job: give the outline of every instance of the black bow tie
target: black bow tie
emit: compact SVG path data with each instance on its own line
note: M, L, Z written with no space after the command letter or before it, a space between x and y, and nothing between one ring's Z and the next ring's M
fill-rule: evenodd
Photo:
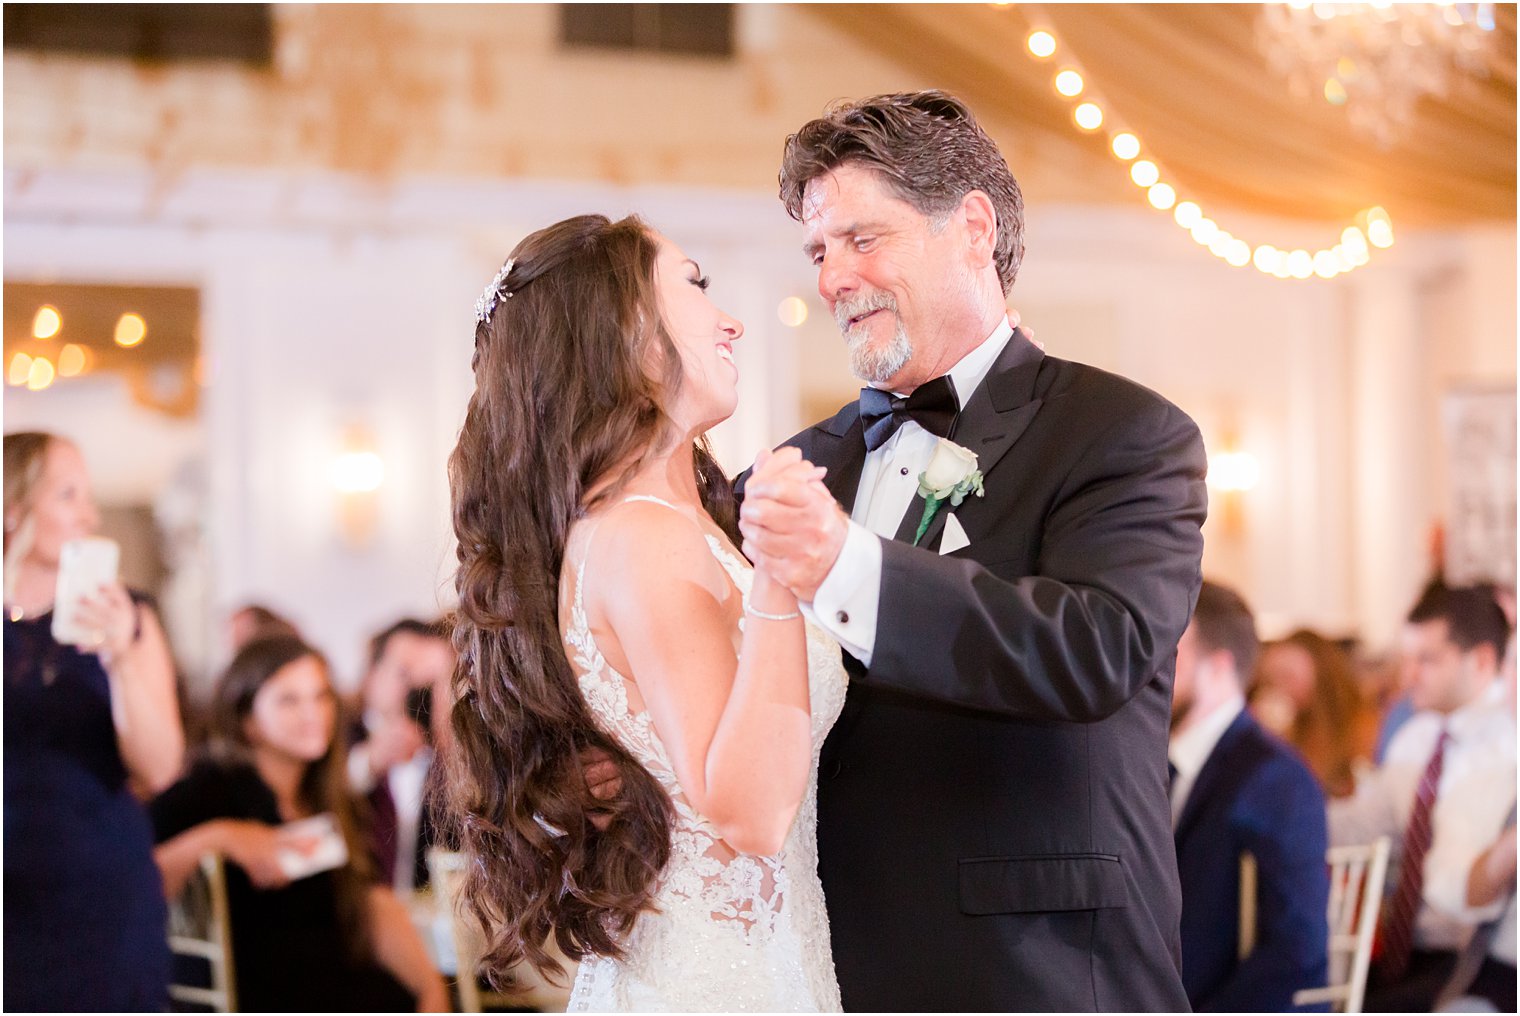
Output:
M901 397L869 387L862 389L859 403L867 451L871 452L885 444L907 420L912 419L927 431L943 438L949 435L958 414L960 406L953 382L948 376L941 376L918 387L908 397Z

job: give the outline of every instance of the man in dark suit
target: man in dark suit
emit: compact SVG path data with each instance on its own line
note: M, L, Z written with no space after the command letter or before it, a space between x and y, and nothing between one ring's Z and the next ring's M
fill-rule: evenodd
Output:
M349 779L352 789L366 797L370 807L370 848L386 882L402 895L429 885L427 851L440 842L433 802L434 788L442 773L432 765L436 746L448 736L447 708L434 708L435 700L446 701L456 658L442 622L403 617L370 639L370 667L361 684L362 738L349 749Z
M802 223L823 298L840 323L856 373L871 384L860 400L787 442L828 470L827 486L742 482L745 551L771 568L846 647L852 680L846 707L824 748L819 789L819 851L837 970L846 1008L881 1010L1178 1010L1187 1007L1179 967L1179 895L1167 800L1166 746L1174 652L1198 587L1205 502L1203 446L1193 421L1156 394L1111 374L1047 356L1007 321L1006 301L1023 251L1021 195L1002 155L958 99L931 92L873 98L836 109L788 139L780 181L789 212ZM983 490L955 462L973 453ZM938 508L917 493L921 474L928 474Z
M1178 865L1181 877L1183 982L1194 1011L1290 1011L1295 990L1326 985L1328 974L1328 893L1326 801L1314 776L1294 750L1262 728L1246 710L1243 692L1259 649L1253 618L1245 602L1230 589L1205 581L1192 619L1178 646L1170 755L1173 766L1172 804ZM1241 857L1248 854L1255 876L1253 946L1241 956Z

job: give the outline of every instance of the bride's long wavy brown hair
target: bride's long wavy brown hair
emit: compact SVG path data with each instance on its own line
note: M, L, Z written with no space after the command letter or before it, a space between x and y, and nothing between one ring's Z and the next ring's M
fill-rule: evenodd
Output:
M655 282L656 238L642 221L588 215L569 219L534 233L518 244L495 311L476 329L473 365L476 385L449 469L458 561L454 642L458 655L452 725L457 743L448 764L448 810L468 863L461 896L487 934L483 968L496 982L521 958L547 973L563 972L546 947L551 934L566 957L622 956L620 944L641 911L650 907L653 884L670 855L671 805L656 779L593 720L566 656L558 621L558 585L568 533L574 521L615 497L635 470L676 436L664 408L682 385L682 361L663 324ZM703 441L696 446L696 478L708 511L730 533L736 525L730 484ZM583 774L591 748L606 754L617 768L622 784L615 801L594 800ZM601 831L590 820L598 812L611 819Z

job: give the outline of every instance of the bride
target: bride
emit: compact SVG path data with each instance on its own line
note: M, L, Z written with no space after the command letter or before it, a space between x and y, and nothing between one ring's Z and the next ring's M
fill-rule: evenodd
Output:
M736 550L734 500L703 434L735 411L738 375L731 352L744 329L708 300L708 281L679 248L638 220L581 215L523 239L477 304L473 396L449 466L458 567L456 752L448 788L462 847L472 857L462 895L488 932L485 970L499 976L522 958L542 970L560 970L545 948L550 937L579 965L570 1010L838 1010L840 1006L816 861L815 790L819 747L843 705L846 681L837 644L802 619L793 595ZM823 472L785 448L758 458L752 483L774 478L819 483ZM587 761L605 757L615 767L616 796L600 802L588 790Z

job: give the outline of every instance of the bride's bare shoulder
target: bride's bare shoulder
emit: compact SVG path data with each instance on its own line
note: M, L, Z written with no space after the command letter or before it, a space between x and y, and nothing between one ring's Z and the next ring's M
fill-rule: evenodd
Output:
M706 533L701 524L679 507L655 501L638 499L619 502L598 511L578 524L595 526L586 554L594 562L588 570L588 586L592 585L591 571L604 594L643 590L660 583L694 582L718 590L724 575L707 545Z

